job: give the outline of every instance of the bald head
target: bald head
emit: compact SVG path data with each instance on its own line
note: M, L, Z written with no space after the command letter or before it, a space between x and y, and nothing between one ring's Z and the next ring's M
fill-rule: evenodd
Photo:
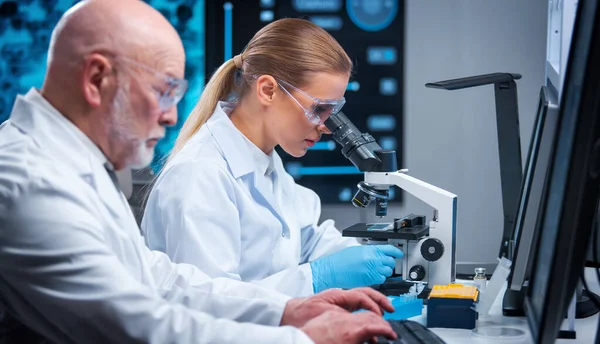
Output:
M104 51L131 56L144 55L151 56L169 49L183 54L183 49L180 38L175 30L161 13L142 1L138 0L87 0L79 3L64 14L53 32L48 53L48 60L49 66L55 62L78 60L92 52Z
M123 166L130 162L135 150L147 152L164 133L164 126L173 124L176 119L176 109L173 105L166 109L161 105L170 100L161 99L161 93L172 89L173 80L184 78L185 55L182 42L177 32L162 14L141 0L83 0L63 15L53 32L48 53L48 67L41 93L51 104L97 144L115 166ZM145 161L145 159L132 159L136 161Z

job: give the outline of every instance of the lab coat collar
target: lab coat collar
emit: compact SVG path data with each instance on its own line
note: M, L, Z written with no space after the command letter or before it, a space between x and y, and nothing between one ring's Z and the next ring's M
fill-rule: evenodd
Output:
M105 165L108 161L106 157L94 143L70 121L50 104L36 89L32 88L25 96L18 95L9 119L11 123L30 136L34 141L48 156L61 164L65 164L74 170L89 184L96 190L100 197L116 217L122 217L124 208L120 193L116 188L105 169Z
M230 102L220 101L217 106L213 114L206 124L212 135L221 149L234 178L239 178L247 174L254 172L255 168L252 154L248 149L243 135L230 120L229 115L235 106L235 104Z
M255 166L255 173L260 173L261 175L268 176L273 172L274 168L274 150L270 154L266 154L252 142L247 138L243 134L242 136L244 139L249 150L252 154Z
M208 129L219 146L235 179L253 173L253 184L263 197L271 209L279 219L289 234L289 229L286 224L287 222L282 211L277 203L273 192L264 177L257 174L262 172L257 170L252 150L248 147L247 140L244 136L235 126L228 116L236 105L236 104L228 102L220 101L217 106L213 114L206 124ZM278 170L274 167L276 163L272 162L268 168ZM273 152L273 158L278 154Z

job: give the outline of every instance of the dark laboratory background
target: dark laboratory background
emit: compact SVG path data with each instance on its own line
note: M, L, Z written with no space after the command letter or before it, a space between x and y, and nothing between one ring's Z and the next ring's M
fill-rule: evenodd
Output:
M179 106L179 119L177 125L168 129L166 137L157 146L151 169L134 173L134 194L133 205L140 206L148 183L160 169L174 142L180 128L201 94L206 79L224 61L241 52L254 33L273 20L286 17L306 18L321 26L334 36L346 50L356 65L346 95L347 103L343 110L358 128L373 135L384 149L393 149L397 151L400 167L402 159L402 116L404 19L403 0L243 0L221 1L199 0L145 0L168 18L181 35L186 51L186 76L191 86ZM0 123L8 119L16 94L25 94L30 87L41 87L45 73L46 53L52 28L66 10L79 1L69 0L0 0ZM324 204L349 202L362 175L341 153L339 147L331 137L324 136L302 159L295 159L280 151L286 169L299 183L317 191ZM399 196L391 194L392 202L401 200Z

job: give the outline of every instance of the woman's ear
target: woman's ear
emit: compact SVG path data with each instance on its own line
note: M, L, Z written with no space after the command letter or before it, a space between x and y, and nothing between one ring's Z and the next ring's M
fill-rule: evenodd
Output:
M261 75L257 80L256 86L257 84L256 90L259 101L262 105L268 106L272 104L272 102L276 95L276 91L278 87L277 81L272 76L268 75Z

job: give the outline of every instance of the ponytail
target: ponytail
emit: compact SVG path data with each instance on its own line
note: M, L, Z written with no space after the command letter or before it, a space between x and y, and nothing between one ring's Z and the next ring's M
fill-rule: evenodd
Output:
M225 99L233 89L234 79L234 75L236 68L233 58L221 65L212 76L203 91L199 101L189 115L186 121L181 129L174 146L169 156L169 160L177 154L189 140L212 115L219 101Z
M241 99L253 80L253 76L260 75L269 75L279 79L294 83L297 88L305 84L310 73L328 72L350 75L352 71L352 62L344 50L334 38L319 26L307 20L290 18L284 18L270 23L257 32L244 49L242 53L227 61L215 72L206 86L197 105L191 112L181 130L169 158L170 159L181 150L186 143L211 116L220 100L228 100L229 96Z

